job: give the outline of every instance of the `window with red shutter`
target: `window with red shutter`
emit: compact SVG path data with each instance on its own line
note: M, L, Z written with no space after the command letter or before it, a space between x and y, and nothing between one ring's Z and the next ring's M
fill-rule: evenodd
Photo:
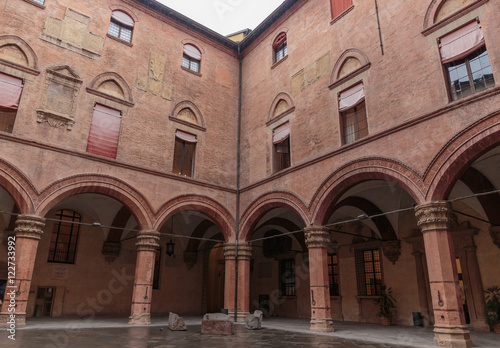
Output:
M335 18L351 7L353 5L352 0L331 0L332 18Z
M0 131L12 133L13 128L18 108L23 87L23 79L0 73Z
M95 104L87 147L87 152L111 158L116 158L117 149L121 122L121 111L114 109L99 104Z

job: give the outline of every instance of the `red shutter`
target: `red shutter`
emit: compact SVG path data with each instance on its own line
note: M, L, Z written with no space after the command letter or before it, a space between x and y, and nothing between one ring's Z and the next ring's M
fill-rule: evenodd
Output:
M352 0L331 0L332 16L332 18L336 18L338 16L350 7L352 6Z
M96 104L94 109L87 148L87 152L111 158L116 158L117 149L121 122L121 115L120 111L97 104Z
M280 45L286 41L286 33L283 32L278 35L273 44L273 49L275 49Z
M12 76L0 73L0 107L14 110L18 110L19 102L23 87L23 80Z

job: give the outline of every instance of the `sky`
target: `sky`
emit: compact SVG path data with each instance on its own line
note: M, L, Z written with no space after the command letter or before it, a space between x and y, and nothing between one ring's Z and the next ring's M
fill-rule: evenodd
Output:
M247 28L253 29L259 24L279 6L285 0L156 0L159 2L190 18L223 35L227 35Z

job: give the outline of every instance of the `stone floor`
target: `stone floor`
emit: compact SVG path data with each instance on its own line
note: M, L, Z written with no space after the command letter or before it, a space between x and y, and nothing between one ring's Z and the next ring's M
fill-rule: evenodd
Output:
M237 348L256 347L319 347L373 348L392 347L434 347L432 329L415 327L398 326L384 327L374 324L365 324L350 322L334 322L335 332L328 334L313 334L308 329L309 321L305 319L273 318L265 318L264 329L257 331L248 331L241 324L234 325L234 336L213 336L201 335L201 318L193 317L185 317L188 328L187 332L173 332L167 329L168 318L154 318L154 324L147 327L139 327L129 326L125 318L100 318L91 320L71 319L28 319L28 324L26 328L16 330L15 341L11 340L7 329L0 329L0 347L25 348L136 348L211 347L233 347ZM500 336L493 333L482 333L472 332L471 334L475 347L491 348L500 347Z

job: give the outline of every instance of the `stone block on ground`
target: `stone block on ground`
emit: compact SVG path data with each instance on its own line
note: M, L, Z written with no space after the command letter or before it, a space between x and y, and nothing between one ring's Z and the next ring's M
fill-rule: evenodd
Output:
M256 330L261 329L263 313L259 310L257 310L252 314L248 314L245 320L245 327L250 330Z
M186 331L187 327L182 317L180 317L176 314L171 312L169 314L168 326L170 330L175 331Z
M222 313L208 313L203 316L201 330L201 334L212 335L233 335L233 324L232 320L230 316Z

